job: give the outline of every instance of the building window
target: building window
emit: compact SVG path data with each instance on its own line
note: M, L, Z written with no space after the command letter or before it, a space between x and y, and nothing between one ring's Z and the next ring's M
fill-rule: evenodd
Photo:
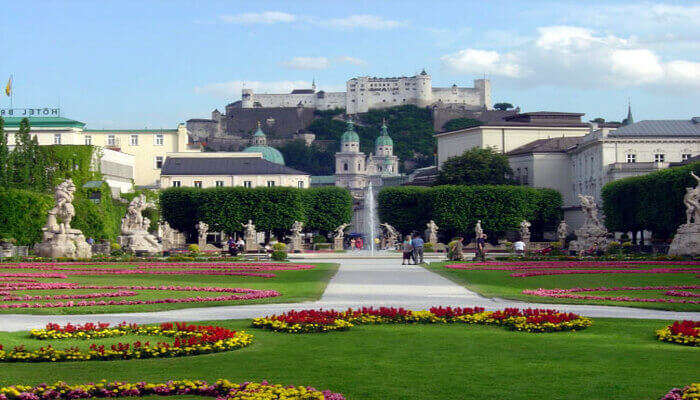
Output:
M154 140L154 144L157 146L163 146L164 142L164 138L163 134L156 134Z
M85 139L85 145L89 146L92 145L92 137L88 135L86 135L84 139Z
M53 144L61 145L61 134L57 134L59 133L55 134L54 135L54 140Z
M131 135L130 136L130 145L133 146L138 146L138 135L133 134Z
M267 187L274 187L275 185L275 181L267 181Z
M686 154L682 154L681 159L683 161L690 159L692 156L691 154L687 153Z
M173 187L179 187L181 186L181 182L179 181L173 181L172 184Z
M244 181L244 185L243 186L247 188L251 188L252 186L252 181Z
M163 157L161 156L156 156L155 159L155 169L162 169L163 163Z
M299 181L298 184L298 188L304 188L304 183L303 181Z
M111 134L107 136L107 145L110 146L115 146L116 144L116 139L115 135Z
M216 187L223 187L224 185L224 181L216 181Z
M202 181L194 181L194 187L197 188L202 188Z
M660 163L658 162L664 162L665 160L665 155L663 154L654 154L654 162Z
M346 171L348 170L348 165L349 164L345 163L343 165L343 170Z
M636 163L636 154L627 154L626 159L627 163Z

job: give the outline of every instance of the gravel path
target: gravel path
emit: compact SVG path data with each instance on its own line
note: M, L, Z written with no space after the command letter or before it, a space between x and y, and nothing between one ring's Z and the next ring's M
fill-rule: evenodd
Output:
M251 318L293 309L310 308L328 308L343 309L349 307L374 306L399 306L415 309L427 308L434 305L479 306L489 309L501 309L507 307L528 307L551 308L592 317L606 317L640 319L683 319L700 320L700 312L676 312L624 307L528 303L509 300L484 298L441 276L417 266L401 266L399 259L345 259L313 260L320 262L341 262L338 272L331 280L321 299L315 302L195 308L156 312L109 314L71 315L32 315L6 314L0 315L0 331L16 331L44 327L48 322L61 323L107 322L116 324L125 321L131 323L150 323L170 321L184 321L238 319Z

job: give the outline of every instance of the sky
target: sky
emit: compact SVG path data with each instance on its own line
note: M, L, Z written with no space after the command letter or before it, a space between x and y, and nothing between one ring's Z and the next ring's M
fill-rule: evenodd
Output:
M412 76L425 68L432 76L433 86L472 86L473 80L486 75L491 81L493 102L510 102L525 111L565 111L586 113L585 119L600 117L618 121L624 118L630 98L635 119L684 119L700 115L700 1L655 2L541 1L278 1L40 1L3 3L0 18L0 82L14 75L14 107L61 106L63 116L85 122L93 129L172 128L190 118L209 118L212 110L239 99L243 85L258 92L283 93L297 87L308 87L314 78L319 90L344 90L346 80L356 76ZM3 93L0 108L9 108L9 99Z

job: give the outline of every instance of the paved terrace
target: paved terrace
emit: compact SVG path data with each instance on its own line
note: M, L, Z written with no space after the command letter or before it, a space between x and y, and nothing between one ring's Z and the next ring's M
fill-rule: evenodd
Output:
M0 315L0 331L17 331L44 327L48 322L63 323L107 322L115 324L124 321L131 323L153 323L171 321L221 320L228 319L247 319L294 309L314 308L337 309L366 306L391 306L421 309L438 305L467 306L480 306L492 310L508 307L521 307L554 308L591 317L603 317L641 319L683 319L700 320L700 312L677 312L625 307L529 303L510 300L485 298L443 277L418 266L401 266L398 258L357 258L313 259L317 262L340 262L339 271L331 280L321 299L314 302L195 308L155 312L107 314L71 315L26 315L8 314Z

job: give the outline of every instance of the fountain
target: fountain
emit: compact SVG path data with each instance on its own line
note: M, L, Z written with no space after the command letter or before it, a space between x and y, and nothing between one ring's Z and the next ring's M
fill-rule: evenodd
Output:
M371 181L367 188L367 192L365 196L365 202L363 211L364 215L363 214L364 225L363 229L367 236L368 245L371 255L374 255L375 251L375 239L377 236L378 219L377 212L377 207L372 184Z

